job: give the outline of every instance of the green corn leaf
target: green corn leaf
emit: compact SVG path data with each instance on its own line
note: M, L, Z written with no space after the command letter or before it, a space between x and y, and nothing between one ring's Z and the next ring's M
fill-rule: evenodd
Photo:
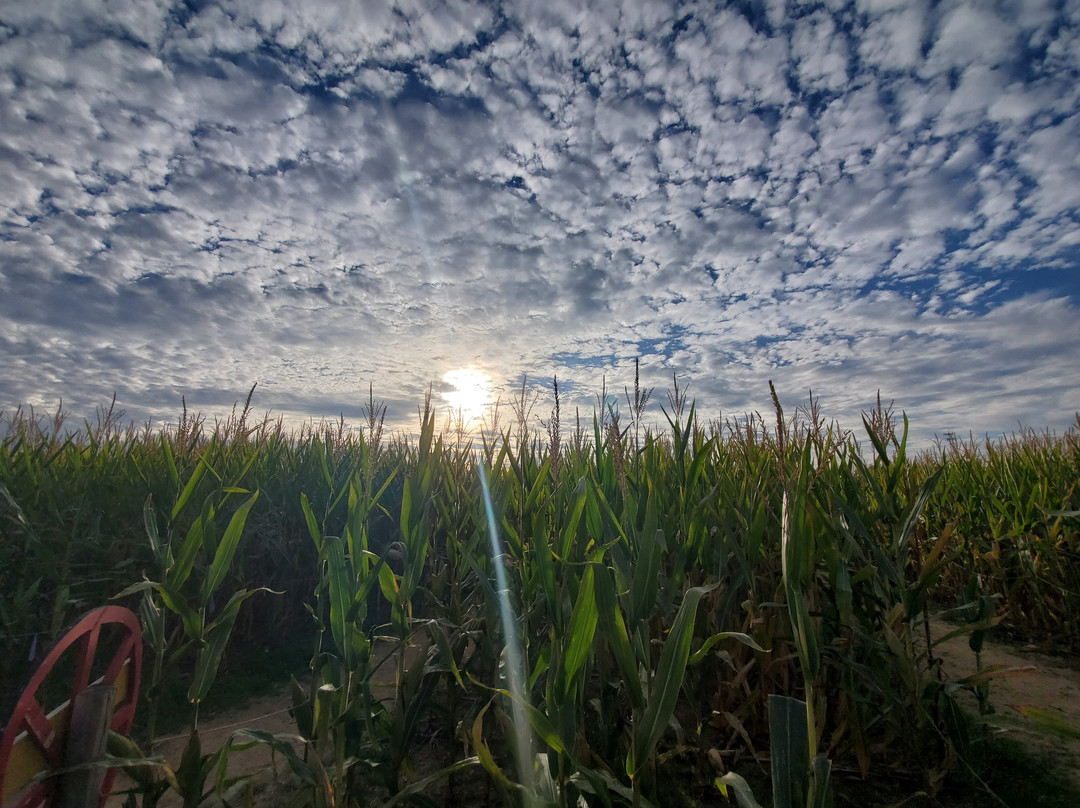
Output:
M164 625L163 614L154 603L151 595L147 592L140 602L139 607L140 622L144 640L150 648L156 650L163 649L164 631Z
M533 730L554 752L561 754L568 754L567 748L547 717L527 701L506 690L485 685L470 674L469 678L475 684L486 690L500 694L512 702L522 707Z
M811 771L813 782L813 793L812 808L828 808L832 805L830 783L830 778L832 762L827 756L820 754L813 758Z
M634 569L634 577L630 589L630 607L629 622L635 631L655 611L657 594L659 590L663 545L665 538L662 530L656 529L648 531L649 539L643 534L640 544L641 550L637 557Z
M374 553L367 551L360 553L364 561L361 568L359 585L353 598L352 605L346 617L349 622L363 621L367 616L368 597L374 586L380 583L380 577L391 548L388 545L382 556L375 557ZM374 559L374 564L369 563Z
M837 607L842 625L851 625L854 619L853 612L853 596L852 581L849 569L849 562L843 559L836 558L831 568L832 572L832 586L836 594Z
M318 456L320 463L320 469L322 473L323 479L329 491L333 492L333 477L329 465L325 449L321 443L316 445L319 447Z
M143 581L126 588L113 597L119 599L135 593L151 589L157 592L168 609L181 618L185 633L190 639L198 641L202 636L203 620L199 613L193 610L180 593L170 585L147 581Z
M700 476L705 460L707 459L713 448L716 438L714 437L706 441L696 453L688 470L685 478L683 492L683 501L682 506L684 510L688 509L690 503L689 499Z
M240 590L233 595L204 633L206 644L199 648L196 660L193 679L188 692L188 699L192 702L201 702L209 691L217 674L223 652L226 646L242 603L257 592L271 592L266 587L253 590Z
M352 578L345 555L342 540L336 536L326 536L324 543L328 572L328 582L330 605L330 621L331 633L339 654L345 659L347 667L351 665L351 644L347 642L348 636L346 616L352 601Z
M602 489L591 477L589 483L589 509L596 507L600 513L607 517L608 521L614 528L623 542L629 545L629 539L619 520L605 496ZM589 525L591 531L598 537L603 535L602 527L597 524L596 528L591 521Z
M553 640L543 644L543 648L538 655L532 671L528 678L528 691L531 692L535 687L538 679L549 669L553 646Z
M170 585L177 588L183 586L191 572L199 550L203 546L204 519L202 515L193 522L176 555L173 565L167 572L167 580Z
M572 613L562 660L562 665L557 681L560 701L564 699L573 687L574 678L584 664L593 642L598 616L594 585L594 566L588 565L579 586L578 595Z
M631 630L636 631L638 627L653 611L660 582L660 570L662 558L663 533L658 527L657 497L650 483L645 506L645 522L639 536L633 582L630 595L630 611L629 618Z
M145 527L150 544L155 557L160 564L163 560L162 545L158 529L156 512L152 503L152 497L148 496L144 504L143 513L143 518Z
M322 537L318 524L310 506L309 499L305 493L301 493L301 504L309 533L315 545L316 550L321 556L322 548Z
M594 574L594 583L599 624L606 640L613 650L632 704L636 711L644 708L644 696L639 679L637 662L632 650L621 610L617 604L614 584L611 574L607 568L602 568Z
M573 511L571 513L562 532L559 554L560 558L567 558L577 536L578 530L582 516L585 510L587 497L585 486L579 486ZM593 537L598 539L600 534Z
M179 489L180 485L179 480L179 475L172 449L171 442L168 435L163 431L159 434L159 442L162 448L162 452L166 462L166 467L173 490Z
M1003 616L993 616L973 622L952 630L948 632L944 635L932 641L931 647L935 647L950 640L960 636L970 635L978 631L985 631L999 624L1004 619Z
M747 634L739 632L721 632L713 635L706 639L701 648L689 657L688 664L695 664L703 659L707 653L715 643L723 639L732 638L757 651L765 653L765 651L752 637Z
M197 730L192 730L187 744L181 758L181 763L176 772L176 779L179 786L178 790L184 800L185 808L196 805L201 794L204 781L200 777L202 770L202 763L201 744Z
M297 680L294 676L290 676L290 691L292 706L290 711L299 732L305 738L312 738L314 714L314 709L303 686Z
M264 730L250 729L244 728L233 733L233 737L240 738L250 738L255 741L270 747L276 753L280 753L288 763L291 770L303 784L311 786L315 781L311 768L301 760L290 741L304 741L305 739L297 736L284 734L274 735Z
M808 789L809 755L806 703L789 697L772 694L769 698L769 716L773 802L774 808L806 808L806 797Z
M429 634L438 649L441 656L446 662L459 686L463 689L467 689L465 685L445 631L442 625L436 620L428 620L426 626Z
M400 512L400 524L401 534L404 542L408 545L411 532L413 511L412 504L415 481L411 476L404 479Z
M219 503L215 502L215 496L209 496L204 502L202 513L200 518L201 532L201 546L204 558L208 560L213 559L217 551L219 544L218 527L217 522L218 504L224 505L224 499ZM206 581L205 576L203 580L204 586Z
M535 538L530 549L530 555L534 563L534 568L539 576L543 593L548 605L548 610L556 630L561 630L565 619L563 611L560 607L560 601L556 578L554 560L548 543L541 538ZM533 537L542 537L544 533L538 533L534 524ZM535 521L539 521L539 515Z
M817 634L817 627L813 624L809 611L809 605L802 591L789 585L786 590L790 619L798 652L803 669L804 678L813 681L817 676L820 665L820 658Z
M361 497L362 487L358 474L348 486L348 503L347 510L348 516L345 528L345 540L348 554L354 558L359 558L358 551L364 549L359 546L361 538L364 534L364 521L370 505L361 506Z
M919 593L924 593L933 586L940 577L945 567L945 561L941 558L945 547L949 540L955 523L949 523L944 529L929 553L925 555L919 573L916 589ZM914 612L908 611L909 618L914 616Z
M346 485L342 485L330 502L326 510L326 513L333 513L338 507L349 491L351 486ZM331 483L330 492L333 495L333 489Z
M382 593L386 599L394 608L399 608L401 599L400 594L399 579L389 566L383 565L378 570L377 576Z
M621 796L627 804L640 806L640 808L655 808L654 804L639 793L635 794L633 789L624 785L609 772L599 769L595 769L577 764L575 773L569 778L569 782L577 786L583 791L598 795L606 806L612 805L607 791Z
M437 670L425 663L430 645L422 634L417 649L417 661L409 666L398 690L398 696L391 712L392 730L388 743L390 754L390 767L395 768L399 767L413 742L423 713L430 704L430 696L439 677L429 675Z
M782 500L781 529L781 544L783 579L793 587L802 587L808 585L813 577L816 562L814 534L806 522L806 503L799 498L794 498L785 490Z
M176 519L187 504L202 478L208 467L204 459L200 458L195 470L189 479L183 490L175 503L170 515L170 524L174 523ZM176 473L175 464L170 470L170 476ZM171 461L171 453L169 457Z
M458 761L414 782L399 791L387 802L379 808L391 808L420 794L429 787L445 779L450 775L481 762L479 756L472 756Z
M595 538L599 538L604 536L603 519L602 513L597 496L586 495L586 509L585 513L586 529L589 535ZM559 554L564 557L568 554L569 543L564 539L564 544L567 545L567 552ZM594 487L591 478L588 482L588 486L590 490Z
M524 504L523 511L528 514L534 510L539 499L544 493L543 485L550 473L551 459L549 456L541 466L532 483L528 495Z
M227 573L240 542L248 515L259 495L258 490L242 504L233 515L227 528L217 548L207 576L203 583L201 593L202 603L208 603L212 595L224 579Z
M898 537L895 550L897 561L906 558L910 539L914 534L919 520L944 471L944 466L936 471L920 485L915 502L910 508Z
M681 688L690 651L698 604L704 595L716 588L718 584L689 588L684 598L663 647L658 667L649 688L649 696L642 719L634 725L634 741L627 769L634 777L653 753L671 718Z

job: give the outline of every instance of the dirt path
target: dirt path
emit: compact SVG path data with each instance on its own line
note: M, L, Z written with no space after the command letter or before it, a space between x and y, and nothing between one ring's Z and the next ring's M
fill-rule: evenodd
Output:
M995 711L994 722L1000 729L1032 751L1037 757L1055 764L1080 787L1080 740L1063 736L1041 726L1021 711L1027 708L1033 708L1074 728L1080 728L1080 670L1076 661L1047 655L1032 648L988 641L984 645L981 661L983 668L999 668L1003 673L991 680L989 690L990 702ZM945 673L954 681L977 672L977 663L966 636L960 636L936 646L933 653L942 660ZM957 628L943 621L931 620L931 635L936 640ZM977 700L965 693L965 704L977 712Z
M987 641L982 656L982 668L999 668L1005 672L990 682L990 699L995 711L994 724L1042 759L1053 763L1080 785L1080 740L1065 738L1041 727L1022 713L1021 708L1035 708L1074 727L1080 727L1080 670L1077 663L1004 643ZM278 691L254 700L239 708L220 712L199 728L204 750L219 748L233 731L242 728L260 729L275 734L295 734L295 725L287 710L291 700L286 686ZM256 806L275 806L274 797L296 786L285 762L278 754L273 767L271 751L261 744L249 750L234 753L229 764L229 777L254 774ZM965 635L936 646L934 650L950 680L956 681L977 671L976 660ZM177 766L187 740L187 734L160 739L153 752L161 755ZM383 665L375 680L376 695L392 697L394 675L392 665ZM930 631L935 640L955 629L953 625L934 619ZM181 801L171 793L159 804L164 808L179 806ZM977 712L976 698L965 693L962 700L973 712ZM108 808L121 808L122 800L115 796L108 801Z
M220 711L200 724L199 735L204 754L222 747L233 732L242 729L261 730L276 735L296 735L296 725L288 710L292 703L288 685L283 685L275 691L232 709ZM299 784L281 754L274 755L268 745L258 744L249 749L232 752L229 757L228 778L253 775L255 808L270 808L279 804L281 794L295 789ZM189 739L188 733L159 738L146 753L164 757L174 769L178 766ZM394 697L395 673L393 663L379 665L372 679L372 694L381 700ZM114 795L106 802L106 808L122 808L124 798L114 793L132 786L131 782L120 775L113 787ZM176 793L169 791L158 804L162 808L180 808L182 801ZM380 642L373 653L378 660L392 651L392 644ZM302 756L302 743L298 737L292 745Z

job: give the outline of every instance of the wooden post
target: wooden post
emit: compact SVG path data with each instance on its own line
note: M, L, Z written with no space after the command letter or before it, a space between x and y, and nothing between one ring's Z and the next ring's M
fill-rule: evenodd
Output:
M57 808L96 808L101 800L101 790L107 769L103 767L92 767L84 765L104 758L107 735L116 700L116 686L109 684L94 684L76 694L73 700L71 717L64 750L63 764L65 768L79 766L84 767L64 774L59 779Z

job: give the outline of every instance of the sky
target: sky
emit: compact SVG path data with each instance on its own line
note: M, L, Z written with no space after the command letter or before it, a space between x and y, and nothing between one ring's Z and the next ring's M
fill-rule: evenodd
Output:
M769 379L791 410L813 391L825 415L853 428L879 395L911 418L913 439L1070 426L1080 399L1080 2L879 0L800 2L449 2L0 0L0 409L66 410L81 419L112 399L134 422L175 423L182 407L222 417L258 383L252 407L288 419L361 418L371 385L392 429L411 430L428 389L441 412L537 385L536 417L547 417L557 374L564 427L578 407L588 419L602 386L622 398L639 357L641 386L655 387L646 418L663 424L661 406L676 375L707 419L769 411Z

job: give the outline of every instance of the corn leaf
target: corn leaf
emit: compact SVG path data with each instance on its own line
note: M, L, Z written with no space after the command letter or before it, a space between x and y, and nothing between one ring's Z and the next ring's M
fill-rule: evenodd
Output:
M733 793L740 808L763 808L755 799L751 788L743 777L734 772L729 772L724 775L715 779L714 784L725 797L729 797L728 790Z
M594 585L594 567L590 564L586 568L579 587L577 599L574 606L567 635L565 650L562 660L562 667L559 672L557 689L564 699L573 686L574 678L584 664L593 642L598 616Z
M1016 708L1027 718L1040 727L1064 738L1075 740L1080 740L1080 727L1064 719L1061 715L1042 708L1021 705Z
M346 662L347 668L351 663L351 645L348 641L348 636L346 616L352 602L352 579L345 555L342 540L336 536L326 536L324 543L328 571L328 584L330 603L330 629L338 652Z
M617 604L611 572L605 567L594 573L594 582L599 623L604 636L613 651L634 709L639 710L644 707L644 696L638 674L637 662L632 650L621 610Z
M480 711L473 723L472 732L473 747L480 764L498 783L507 788L518 789L523 787L509 779L495 761L483 737L483 718L493 702L489 701Z
M731 638L735 639L756 651L766 652L750 635L739 632L719 632L708 637L702 645L700 649L689 657L688 664L695 664L701 661L716 642L724 639Z
M170 517L170 524L172 524L186 506L202 478L208 467L204 459L200 458L195 470L177 499L171 512ZM175 475L176 471L174 463L170 473ZM171 453L167 455L171 463Z
M257 490L252 496L242 503L233 515L217 548L207 576L203 583L201 594L202 602L207 603L215 591L224 579L231 564L242 536L248 515L259 495Z
M241 604L257 592L270 592L265 587L253 590L240 590L233 595L211 625L207 627L204 636L206 644L199 648L196 660L193 679L188 692L188 699L192 702L199 702L203 700L213 683L220 665L221 657L233 629Z
M808 787L809 763L808 727L806 703L789 697L771 694L769 698L769 731L771 754L771 774L773 789L773 808L805 808Z
M316 550L321 556L322 548L322 538L320 529L313 513L311 509L309 500L306 493L301 493L301 504L309 534L314 542Z
M650 685L648 701L642 719L634 725L634 741L627 769L633 778L652 754L664 732L672 715L681 688L690 651L698 604L704 595L716 588L718 584L689 588L683 600L664 645L656 672Z

